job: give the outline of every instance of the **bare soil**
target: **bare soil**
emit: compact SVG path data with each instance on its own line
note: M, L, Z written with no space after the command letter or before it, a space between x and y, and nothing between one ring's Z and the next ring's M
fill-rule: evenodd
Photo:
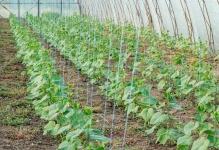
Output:
M57 141L48 136L44 136L42 128L45 124L40 118L34 115L34 111L32 107L31 102L25 99L26 95L27 95L26 91L27 78L25 74L25 69L23 65L16 58L16 49L15 44L8 20L4 19L0 19L0 150L53 150L57 148Z

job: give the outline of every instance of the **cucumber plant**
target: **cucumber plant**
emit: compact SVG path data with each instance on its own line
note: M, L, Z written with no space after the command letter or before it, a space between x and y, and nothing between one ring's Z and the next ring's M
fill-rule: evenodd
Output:
M146 130L146 134L156 133L158 143L165 144L168 142L176 144L178 149L192 149L214 147L218 148L219 144L218 131L218 122L219 106L214 102L218 95L217 87L218 83L212 69L214 64L208 63L209 55L205 44L200 42L193 44L183 37L173 38L166 33L162 33L161 37L150 29L141 28L139 41L137 60L133 59L135 55L136 47L136 29L131 25L123 25L125 26L116 25L110 22L103 22L84 16L58 17L51 14L46 14L39 18L31 16L27 16L27 21L37 33L43 33L45 39L58 48L61 54L68 58L85 74L90 78L92 82L100 84L103 91L108 97L119 105L124 106L128 114L132 113L143 120ZM170 113L173 111L185 111L183 106L179 103L183 101L193 102L196 109L195 115L189 120L183 121ZM136 71L131 84L130 80L130 74L134 68ZM154 89L159 92L157 96L152 94ZM110 69L107 64L106 61L110 61ZM111 33L111 37L106 35ZM200 145L204 142L204 146Z
M44 134L48 133L54 136L58 136L62 139L62 143L59 145L58 149L64 150L75 149L104 149L105 144L109 142L109 139L103 135L101 131L96 129L92 128L92 109L88 107L81 107L79 103L75 101L71 100L71 94L69 88L65 84L62 78L58 74L54 65L54 60L49 56L49 51L43 48L37 38L33 37L29 29L23 26L21 22L17 20L15 16L11 16L10 21L11 27L15 37L17 44L19 50L16 56L23 61L23 64L25 64L27 69L27 73L29 77L28 90L29 94L28 98L33 101L34 109L35 107L36 112L40 117L48 122L44 128Z

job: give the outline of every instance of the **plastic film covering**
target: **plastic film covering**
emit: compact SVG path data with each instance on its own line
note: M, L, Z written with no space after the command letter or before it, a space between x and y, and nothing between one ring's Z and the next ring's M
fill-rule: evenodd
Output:
M219 0L79 0L81 5L81 12L86 15L90 15L98 18L102 20L107 19L112 19L116 23L122 23L127 22L132 23L137 26L149 26L159 33L163 31L168 31L171 35L176 36L183 35L188 38L192 41L198 41L199 39L207 42L211 50L214 52L219 50L219 27L218 29L219 21Z

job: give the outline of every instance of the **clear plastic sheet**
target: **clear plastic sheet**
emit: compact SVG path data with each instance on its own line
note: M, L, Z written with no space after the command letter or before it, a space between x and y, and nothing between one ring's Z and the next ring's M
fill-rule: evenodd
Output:
M89 15L95 16L101 19L108 18L110 17L118 23L125 22L130 22L134 24L147 26L148 24L155 29L159 33L164 30L165 31L169 31L170 34L174 36L183 35L189 38L193 41L201 40L208 42L210 49L214 51L219 49L219 28L217 27L219 23L219 0L213 0L210 1L206 0L147 0L143 1L127 0L88 0L81 0L82 12Z

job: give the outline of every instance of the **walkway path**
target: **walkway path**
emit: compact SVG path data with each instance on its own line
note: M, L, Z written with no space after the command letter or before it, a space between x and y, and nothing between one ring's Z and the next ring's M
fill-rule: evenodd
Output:
M0 19L0 150L55 150L57 147L56 141L50 137L44 136L43 135L42 127L46 124L44 122L34 115L34 111L31 106L31 102L25 100L27 88L26 90L27 79L24 71L24 67L16 58L16 51L15 45L8 20L4 19Z

